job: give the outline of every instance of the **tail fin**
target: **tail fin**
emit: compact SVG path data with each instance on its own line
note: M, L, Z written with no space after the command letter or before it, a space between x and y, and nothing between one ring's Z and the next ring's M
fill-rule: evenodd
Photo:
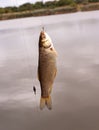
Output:
M50 95L49 97L45 98L41 97L40 102L40 107L41 111L46 105L49 110L53 109L52 108L52 103Z

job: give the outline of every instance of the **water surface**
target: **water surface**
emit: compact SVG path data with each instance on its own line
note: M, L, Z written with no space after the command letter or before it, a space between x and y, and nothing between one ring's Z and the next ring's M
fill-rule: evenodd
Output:
M82 12L70 14L57 15L40 17L36 17L20 19L10 20L0 22L0 130L48 130L52 129L59 130L99 130L99 66L99 11L94 11L90 12ZM38 50L38 42L39 34L41 30L42 26L44 26L47 33L51 36L54 46L58 53L58 57L57 61L58 71L55 81L52 95L53 105L53 109L50 111L45 108L43 111L39 111L40 86L37 77ZM35 85L37 90L36 97L32 90L33 85Z

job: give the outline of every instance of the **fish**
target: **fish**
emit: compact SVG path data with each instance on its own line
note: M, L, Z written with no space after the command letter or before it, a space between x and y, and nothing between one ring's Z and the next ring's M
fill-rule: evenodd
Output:
M52 105L51 94L54 81L55 77L56 77L57 69L56 59L57 57L57 52L54 47L51 39L49 35L43 30L40 32L39 40L39 44L38 46L39 50L38 48L39 53L38 64L38 78L40 83L41 91L40 106L41 111L44 107L45 109L45 105L50 111L52 109Z

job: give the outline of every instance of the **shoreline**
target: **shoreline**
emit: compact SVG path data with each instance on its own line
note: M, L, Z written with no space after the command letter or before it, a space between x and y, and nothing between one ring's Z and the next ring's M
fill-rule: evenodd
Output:
M99 1L98 3L94 3L82 4L78 4L74 6L64 6L55 8L51 9L53 8L49 9L39 9L32 11L17 12L12 13L0 14L0 20L6 20L19 18L30 17L45 16L50 15L63 14L77 12L82 11L80 12L89 11L99 10Z

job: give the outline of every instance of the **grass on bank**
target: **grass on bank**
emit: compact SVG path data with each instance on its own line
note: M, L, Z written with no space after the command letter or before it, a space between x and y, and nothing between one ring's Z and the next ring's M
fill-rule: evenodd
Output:
M35 16L39 16L50 15L57 14L70 13L80 11L86 11L99 10L99 2L95 3L90 3L80 4L82 3L78 4L74 4L74 3L70 5L60 6L61 7L44 8L32 10L23 11L19 12L15 12L3 13L0 14L0 20L4 20L18 18L28 17Z

